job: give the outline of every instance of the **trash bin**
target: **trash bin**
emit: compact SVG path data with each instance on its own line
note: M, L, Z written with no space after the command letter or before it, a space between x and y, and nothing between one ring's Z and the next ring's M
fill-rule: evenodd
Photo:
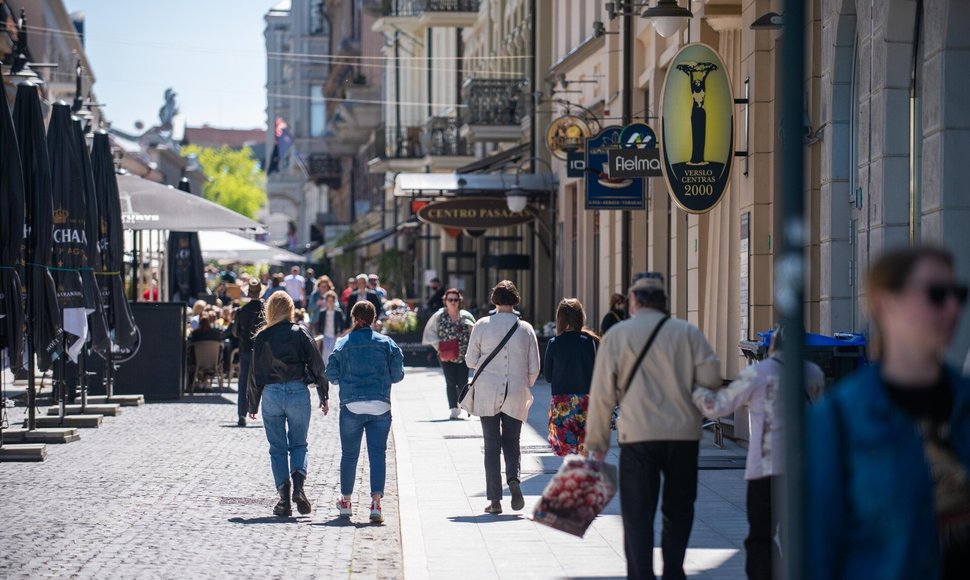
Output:
M854 333L836 333L831 336L809 333L805 333L806 359L818 365L822 370L826 379L826 390L835 383L867 363L866 352L866 340L863 335ZM750 364L763 359L767 356L772 334L772 331L758 333L759 341L740 341L740 349Z

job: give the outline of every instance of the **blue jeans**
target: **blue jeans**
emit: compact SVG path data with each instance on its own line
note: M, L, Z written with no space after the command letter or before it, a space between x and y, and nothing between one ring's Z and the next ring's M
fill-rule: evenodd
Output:
M311 413L310 393L307 385L300 381L293 381L282 384L269 384L265 386L262 397L262 411L264 429L270 448L271 467L277 489L288 481L292 472L307 473L307 437Z
M355 414L342 406L340 410L339 426L342 453L340 467L341 493L345 496L350 496L353 491L362 437L366 431L368 457L370 469L370 478L371 494L383 496L386 476L386 448L392 420L390 411L380 415Z
M239 357L239 367L240 373L238 379L238 388L237 413L239 418L246 418L248 411L248 400L247 396L248 384L248 380L252 359L252 351L248 351L240 350Z

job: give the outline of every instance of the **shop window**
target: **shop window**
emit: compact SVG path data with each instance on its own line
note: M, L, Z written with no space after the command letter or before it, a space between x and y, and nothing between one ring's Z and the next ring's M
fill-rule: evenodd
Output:
M310 87L310 129L311 137L322 137L326 127L325 118L326 120L326 108L322 85L315 85Z

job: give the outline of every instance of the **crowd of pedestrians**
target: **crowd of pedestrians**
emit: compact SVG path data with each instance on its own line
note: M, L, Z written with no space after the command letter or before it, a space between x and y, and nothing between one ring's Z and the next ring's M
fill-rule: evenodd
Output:
M750 435L745 472L749 534L744 543L748 578L775 578L784 553L773 499L784 478L784 396L803 396L809 408L807 440L809 577L816 578L962 578L970 566L970 382L943 362L967 298L967 286L957 283L952 256L943 249L924 247L895 251L872 263L867 286L875 362L829 389L818 365L805 362L805 392L791 394L783 381L785 330L775 327L766 359L746 367L733 382L722 381L722 364L698 326L670 317L664 277L654 271L634 276L628 294L612 296L598 335L587 327L584 305L576 298L563 298L556 311L556 336L548 341L541 367L552 394L548 412L548 442L557 456L580 454L593 463L604 461L614 435L619 448L620 502L629 579L654 578L654 521L658 507L662 513L663 578L683 578L697 495L699 446L704 418L715 419L747 407ZM340 515L351 516L355 475L364 436L370 465L370 521L381 524L387 441L391 423L391 387L405 378L401 347L377 329L387 295L374 275L352 277L341 295L327 276L287 287L258 300L262 287L256 280L249 287L250 302L234 316L242 353L240 364L249 386L246 410L252 418L261 408L270 449L272 473L281 499L273 513L289 515L292 500L302 514L311 509L301 490L306 477L306 430L310 415L309 384L317 387L320 408L327 414L330 382L340 386L341 490L336 502ZM436 278L432 283L422 341L433 347L443 370L446 403L452 421L478 417L484 441L485 514L500 514L506 487L514 510L522 510L520 435L534 398L531 391L541 369L535 329L518 314L520 295L514 283L502 280L490 292L491 312L477 320L458 288L444 288ZM295 293L306 303L309 326L298 326ZM197 315L199 330L212 323L205 310Z

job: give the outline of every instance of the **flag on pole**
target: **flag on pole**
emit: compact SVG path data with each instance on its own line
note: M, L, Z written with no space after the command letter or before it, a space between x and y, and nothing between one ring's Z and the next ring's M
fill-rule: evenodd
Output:
M275 124L275 142L268 170L267 175L278 172L283 168L288 167L288 156L293 144L293 139L289 131L288 125L281 117L277 117Z

